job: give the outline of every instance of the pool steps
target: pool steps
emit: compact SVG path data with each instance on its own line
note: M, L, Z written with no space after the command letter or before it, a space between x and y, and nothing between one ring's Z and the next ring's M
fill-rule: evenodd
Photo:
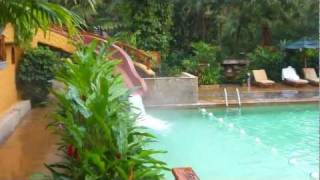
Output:
M227 88L224 88L224 96L225 106L228 107L229 107L228 93ZM236 88L236 93L237 103L240 108L241 106L242 102L241 104L241 99L240 92L238 88Z
M227 108L229 106L228 97L227 89L225 88L224 89L225 104Z
M239 107L241 107L241 100L240 93L238 88L236 88L237 95L238 103Z

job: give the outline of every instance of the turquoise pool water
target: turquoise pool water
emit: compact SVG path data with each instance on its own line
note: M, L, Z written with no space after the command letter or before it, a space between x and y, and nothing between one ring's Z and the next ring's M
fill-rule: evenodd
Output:
M202 180L225 180L229 179L252 180L307 180L312 179L310 173L317 174L319 167L319 107L315 104L302 104L298 105L283 105L241 107L241 109L209 108L204 116L199 109L147 110L148 114L159 120L166 121L168 127L161 130L154 130L159 142L152 146L169 152L158 157L167 162L170 168L175 167L180 167L191 166ZM166 179L174 179L169 171L166 176ZM213 113L212 118L207 114Z

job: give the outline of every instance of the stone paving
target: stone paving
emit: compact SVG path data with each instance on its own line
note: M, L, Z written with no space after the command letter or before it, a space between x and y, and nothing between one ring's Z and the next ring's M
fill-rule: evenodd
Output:
M15 131L3 142L0 145L0 180L21 180L28 179L33 173L38 172L46 172L46 169L43 164L51 162L58 160L58 156L56 156L56 145L57 139L51 132L51 130L47 129L47 125L49 121L51 109L49 108L35 108L25 116L21 123L17 127Z

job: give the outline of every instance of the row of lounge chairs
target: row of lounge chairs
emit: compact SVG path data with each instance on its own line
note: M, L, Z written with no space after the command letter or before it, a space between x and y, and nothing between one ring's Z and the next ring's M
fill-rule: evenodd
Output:
M288 68L283 68L282 71L282 78L283 82L289 85L297 86L301 86L305 85L309 83L312 85L319 86L319 77L318 77L314 68L303 68L303 72L305 79L301 79L295 70L295 69L290 66L286 67ZM258 86L269 87L267 86L272 86L275 82L269 79L268 78L266 73L264 69L259 69L261 70L253 70L253 75L255 82Z

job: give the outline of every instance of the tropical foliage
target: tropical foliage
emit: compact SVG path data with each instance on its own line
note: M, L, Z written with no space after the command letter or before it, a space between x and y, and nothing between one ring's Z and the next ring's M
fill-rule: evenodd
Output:
M190 0L188 1L178 0L175 5L174 24L172 31L174 32L175 46L186 49L189 44L195 41L217 42L222 48L223 52L230 56L237 57L242 52L246 53L255 49L257 45L278 45L280 40L289 39L296 39L305 36L316 36L318 29L318 18L317 2L312 0L295 0L289 1L267 0L246 0L234 1L224 0L220 1L208 0ZM303 21L303 24L298 23Z
M222 70L219 65L218 67L211 67L204 69L198 77L199 77L199 83L202 85L206 85L219 84L221 82L222 74Z
M137 47L148 50L156 50L161 52L163 58L165 58L169 52L169 44L171 40L171 36L170 32L172 25L172 19L171 19L173 11L173 5L170 0L132 0L126 3L130 3L130 7L132 8L130 16L131 18L131 23L130 28L131 32L139 32L137 39Z
M57 55L53 52L46 48L38 48L34 49L30 49L25 52L22 59L19 62L17 69L17 86L21 95L25 99L30 99L33 106L39 105L44 103L47 101L49 90L52 86L52 81L54 78L53 68L57 65L58 61Z
M220 49L218 46L211 44L206 43L201 41L201 42L192 43L191 46L193 50L193 55L192 55L188 58L182 61L182 65L185 71L197 75L199 78L199 83L202 84L216 84L220 82L221 78L222 69L221 64Z
M147 144L155 139L152 135L134 125L137 115L132 113L128 100L129 92L124 86L121 76L114 73L115 67L119 61L106 61L109 56L105 53L105 47L101 47L98 54L96 51L97 47L95 42L87 46L82 47L76 52L72 58L66 60L64 68L57 71L56 78L65 85L65 91L54 93L58 101L58 108L52 125L59 136L61 141L59 149L62 154L63 161L55 164L47 165L51 173L51 177L45 177L48 179L68 179L72 180L77 179L103 180L107 179L120 180L156 180L162 178L162 170L166 169L165 163L159 161L152 156L162 151L147 149ZM44 176L34 175L33 179L39 179L44 178Z
M57 4L47 2L46 0L9 0L0 0L0 31L6 24L10 23L14 27L16 40L18 43L25 42L29 41L35 33L39 28L45 31L52 25L63 26L67 28L70 33L75 33L78 27L83 23L81 19L75 14L63 7Z
M49 0L49 2L58 4L62 5L68 9L72 11L81 17L85 19L90 17L96 14L96 6L100 5L101 4L101 0Z
M257 47L253 52L248 54L248 58L250 59L250 69L265 69L268 74L268 77L273 80L277 81L281 81L281 74L282 68L284 68L285 67L284 54L278 50L274 48L266 47Z
M317 1L311 0L295 0L289 1L267 0L240 0L236 1L224 0L177 0L173 1L167 0L163 1L157 0L140 1L134 0L122 0L114 1L110 0L100 1L96 1L96 12L87 18L87 23L94 27L106 32L110 35L115 36L122 35L129 36L134 35L137 47L147 50L158 50L162 55L162 66L159 71L161 75L168 75L183 70L182 61L193 55L192 43L201 41L211 44L215 44L219 46L223 57L230 58L245 58L244 55L254 51L259 46L268 46L279 47L279 44L285 40L295 40L305 36L310 37L317 37L318 31L318 16ZM87 4L79 1L79 4Z

